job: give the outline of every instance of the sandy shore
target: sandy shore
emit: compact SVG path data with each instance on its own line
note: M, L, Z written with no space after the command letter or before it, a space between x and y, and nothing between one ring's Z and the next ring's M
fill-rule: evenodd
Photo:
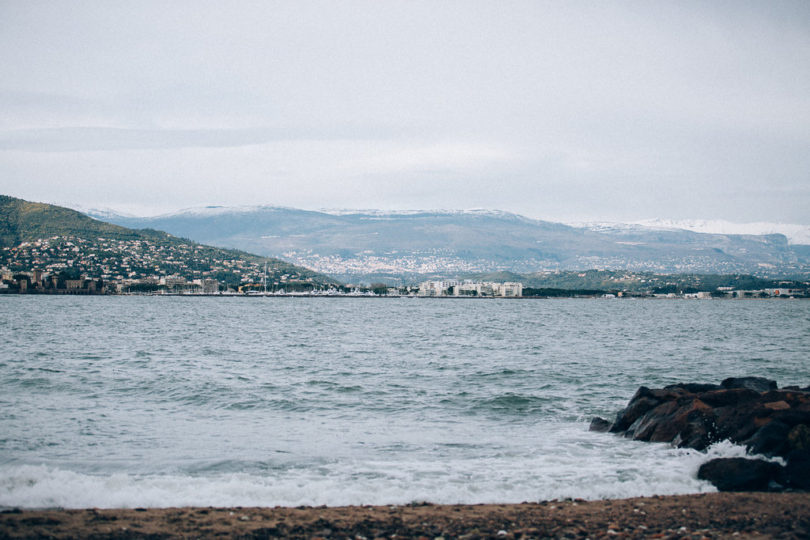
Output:
M0 538L172 538L236 537L241 538L455 538L597 538L606 537L657 538L810 538L810 493L713 493L706 494L599 501L552 501L537 503L480 505L432 505L276 508L197 508L5 511L0 514Z

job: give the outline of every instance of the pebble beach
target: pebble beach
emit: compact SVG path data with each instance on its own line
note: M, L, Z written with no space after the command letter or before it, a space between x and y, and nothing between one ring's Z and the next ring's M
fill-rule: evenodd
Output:
M515 504L465 505L437 505L424 503L396 506L307 507L163 508L158 509L6 510L0 513L0 538L352 538L428 538L734 538L810 538L810 493L705 493L695 495L661 496L599 501L570 500Z

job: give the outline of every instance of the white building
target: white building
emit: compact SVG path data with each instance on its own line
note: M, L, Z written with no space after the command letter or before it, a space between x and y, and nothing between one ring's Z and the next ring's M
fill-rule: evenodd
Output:
M450 280L446 281L427 281L420 284L418 296L474 296L479 297L486 296L509 297L521 297L523 289L522 283L514 282L498 283L492 282L476 282L467 280L463 282Z
M459 282L454 280L447 281L428 281L420 283L419 288L419 296L446 296L449 290L459 284Z
M497 296L508 297L521 297L522 295L523 286L522 283L516 282L507 282L499 284L495 284L497 289Z

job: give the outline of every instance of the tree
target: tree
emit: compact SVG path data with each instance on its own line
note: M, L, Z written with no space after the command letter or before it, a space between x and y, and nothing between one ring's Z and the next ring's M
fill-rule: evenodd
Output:
M388 289L387 285L383 283L372 283L371 285L371 289L374 294L381 295L387 295Z

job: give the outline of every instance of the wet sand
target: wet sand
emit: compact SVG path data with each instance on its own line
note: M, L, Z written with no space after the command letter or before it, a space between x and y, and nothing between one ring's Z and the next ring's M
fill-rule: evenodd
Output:
M402 506L377 506L274 508L195 508L47 510L6 510L0 514L0 538L204 538L217 537L264 538L478 538L810 538L810 493L712 493L691 495L596 501L571 500L516 504L462 505L413 504Z

